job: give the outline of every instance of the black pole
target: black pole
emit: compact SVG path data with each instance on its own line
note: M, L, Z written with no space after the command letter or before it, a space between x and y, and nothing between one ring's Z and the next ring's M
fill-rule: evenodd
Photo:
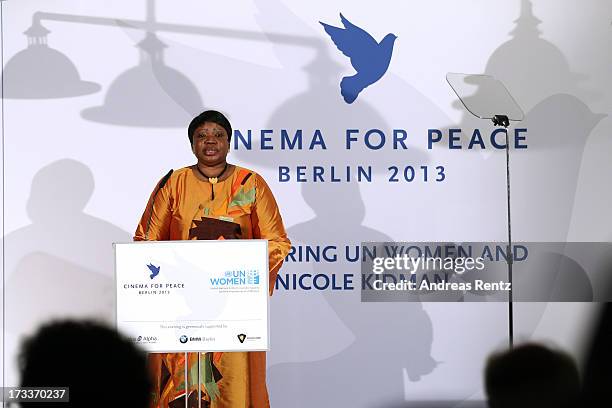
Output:
M505 148L506 152L506 176L507 198L507 220L508 242L506 254L506 258L508 266L508 281L510 285L508 308L508 322L509 348L513 349L514 339L513 314L513 299L512 276L513 253L512 248L511 223L511 206L510 183L510 156L509 139L507 129L509 125L509 118L504 115L495 115L492 119L494 126L502 126L506 129L505 136L505 140L506 144Z
M508 309L508 318L509 346L512 350L514 341L513 314L513 299L512 276L513 253L512 249L511 226L510 176L509 136L506 129L506 173L507 195L507 220L508 242L507 253L508 275L508 281L510 285Z

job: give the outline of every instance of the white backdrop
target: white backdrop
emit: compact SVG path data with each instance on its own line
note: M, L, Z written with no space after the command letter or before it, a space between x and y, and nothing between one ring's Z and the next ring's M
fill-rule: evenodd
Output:
M16 384L15 355L21 337L52 316L112 316L112 242L129 241L154 184L170 169L194 164L185 131L192 116L209 107L226 112L236 130L253 133L253 149L233 145L228 161L257 170L268 181L279 203L288 232L295 246L337 245L341 256L345 246L367 241L502 241L506 238L505 199L505 163L503 151L427 148L427 129L461 128L467 136L477 127L485 135L493 129L489 123L470 118L444 79L447 72L487 73L502 79L525 112L528 149L511 152L514 240L609 241L612 219L607 215L612 199L608 185L611 119L610 77L612 4L604 0L577 5L569 0L505 1L493 6L488 1L381 2L300 2L245 0L229 2L149 0L150 40L138 49L146 31L117 20L145 21L147 2L50 0L3 1L4 101L4 173L5 383ZM404 400L451 400L482 399L481 373L485 356L507 344L507 306L503 304L416 303L360 304L358 290L277 290L271 301L272 349L268 357L268 380L273 406L392 406ZM339 12L379 41L390 32L397 36L387 73L349 105L341 99L339 83L355 71L318 22L341 26ZM516 338L550 342L581 357L593 306L588 304L516 304ZM373 182L279 182L278 166L373 166ZM389 138L392 129L406 129L408 150L394 150L389 142L381 150L370 150L358 141L350 151L345 148L344 131L382 129ZM387 166L446 166L445 182L389 183ZM358 274L358 263L287 261L280 274ZM280 129L303 130L306 145L316 128L323 133L328 150L280 150ZM41 63L43 52L24 35L37 12L56 13L40 20L49 35L39 34L57 54ZM142 48L156 45L155 35L166 46L157 51L164 61L151 64ZM71 63L88 84L72 85L62 74ZM273 150L262 150L258 142L261 129L271 129ZM81 96L42 98L46 93L74 90L85 90ZM82 16L115 18L110 26ZM26 94L27 83L40 92L38 96Z

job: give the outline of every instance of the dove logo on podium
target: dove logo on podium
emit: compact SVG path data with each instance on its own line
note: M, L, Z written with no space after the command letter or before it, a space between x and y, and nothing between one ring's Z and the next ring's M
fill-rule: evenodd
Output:
M344 28L335 27L322 22L320 23L340 51L350 59L351 64L356 71L356 75L344 77L340 83L341 93L346 103L350 104L354 102L361 91L379 80L386 72L390 63L394 45L397 36L391 33L387 34L379 44L371 35L361 28L353 24L340 13L340 17Z
M150 278L150 279L154 279L159 273L161 266L156 266L151 263L147 265L147 266L151 273Z

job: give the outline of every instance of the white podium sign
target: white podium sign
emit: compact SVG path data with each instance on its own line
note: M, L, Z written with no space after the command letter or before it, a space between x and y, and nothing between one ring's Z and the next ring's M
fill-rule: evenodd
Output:
M115 244L116 316L117 329L148 352L223 351L256 351L269 349L268 312L268 256L266 240L221 240L217 241L172 241L121 243Z

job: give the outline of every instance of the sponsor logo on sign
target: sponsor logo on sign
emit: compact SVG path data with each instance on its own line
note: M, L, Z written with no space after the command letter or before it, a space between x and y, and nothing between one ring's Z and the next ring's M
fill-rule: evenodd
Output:
M155 336L140 336L142 335L135 337L129 337L129 341L130 340L137 343L145 343L149 344L156 343L158 342L158 338Z
M228 270L218 277L210 278L210 283L213 288L232 287L239 287L259 285L260 283L260 275L259 270Z
M247 336L246 334L240 333L242 334L238 334L237 337L240 342L240 343L244 343L246 341L252 341L261 340L261 336Z
M147 267L151 273L150 275L150 279L154 279L155 277L159 275L160 270L161 266L156 266L151 263L150 262L147 266Z
M142 296L170 295L173 291L185 289L185 283L181 281L165 281L162 276L162 280L156 278L160 275L161 265L157 266L150 262L151 263L145 265L149 273L149 281L145 278L123 283L122 286L124 290L137 293L137 295Z

